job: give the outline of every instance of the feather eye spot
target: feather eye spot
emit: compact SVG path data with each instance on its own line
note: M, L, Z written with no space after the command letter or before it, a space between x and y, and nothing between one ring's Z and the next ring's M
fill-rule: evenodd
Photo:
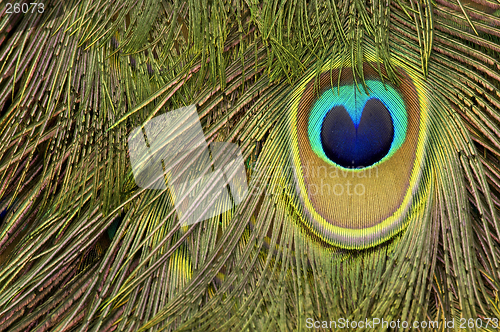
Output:
M371 94L358 90L355 84L341 86L338 90L334 89L327 89L314 104L309 116L308 135L312 150L327 163L345 168L361 168L371 166L390 158L401 146L405 139L408 121L405 104L400 94L391 87L379 81L369 80L366 84Z
M399 82L381 82L379 73L366 63L363 67L365 80L363 87L356 83L350 68L337 69L326 68L319 78L308 77L297 89L296 94L300 96L291 102L289 115L292 133L290 141L295 180L305 228L327 243L347 249L360 249L374 246L388 240L404 229L419 208L414 198L414 192L427 188L426 178L422 177L423 151L426 141L426 129L428 102L419 77L408 71L403 66L397 68L400 78ZM352 188L357 188L358 192L354 194ZM386 69L381 66L382 74ZM342 192L339 188L348 188ZM332 85L336 80L339 85Z

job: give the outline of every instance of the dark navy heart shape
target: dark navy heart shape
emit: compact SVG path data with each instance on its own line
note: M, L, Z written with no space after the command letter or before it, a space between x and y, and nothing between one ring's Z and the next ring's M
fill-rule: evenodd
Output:
M373 164L382 159L389 151L394 138L394 128L391 116L388 110L380 100L376 99L369 99L364 106L358 126L356 126L344 106L335 106L327 113L323 121L321 132L321 143L326 156L331 160L337 164L344 167L365 167Z

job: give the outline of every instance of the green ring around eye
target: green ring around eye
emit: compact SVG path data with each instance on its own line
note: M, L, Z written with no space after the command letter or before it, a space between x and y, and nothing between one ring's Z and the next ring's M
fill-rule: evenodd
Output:
M328 112L333 108L337 106L344 106L355 125L359 124L364 107L368 100L375 98L381 101L388 110L390 114L394 128L394 138L392 142L388 153L380 160L374 164L369 166L374 166L390 158L401 146L405 140L407 128L407 115L404 101L398 92L390 86L379 81L367 80L366 85L370 91L370 95L365 94L364 89L358 90L355 85L345 85L338 88L340 89L329 89L325 91L315 103L309 115L308 130L308 135L312 150L322 159L329 164L344 168L346 168L337 164L328 158L323 149L321 141L321 130L323 122Z

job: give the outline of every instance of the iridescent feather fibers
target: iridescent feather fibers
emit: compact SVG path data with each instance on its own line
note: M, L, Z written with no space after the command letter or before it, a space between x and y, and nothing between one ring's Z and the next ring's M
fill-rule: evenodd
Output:
M8 14L3 3L0 12L0 331L308 331L307 319L322 320L379 318L404 321L500 318L500 32L500 4L497 0L377 1L347 0L289 1L76 0L45 2L44 13ZM181 228L171 191L142 189L134 182L127 144L129 134L150 119L188 105L195 104L207 142L231 142L239 145L245 162L249 190L243 201L220 215Z

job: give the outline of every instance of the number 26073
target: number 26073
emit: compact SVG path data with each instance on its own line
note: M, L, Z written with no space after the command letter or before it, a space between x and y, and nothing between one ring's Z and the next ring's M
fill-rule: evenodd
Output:
M45 8L43 3L7 3L6 6L6 13L10 14L25 13L23 14L29 13L33 13L37 12L39 13L43 13Z

